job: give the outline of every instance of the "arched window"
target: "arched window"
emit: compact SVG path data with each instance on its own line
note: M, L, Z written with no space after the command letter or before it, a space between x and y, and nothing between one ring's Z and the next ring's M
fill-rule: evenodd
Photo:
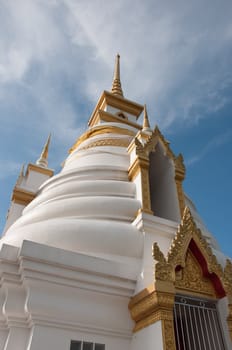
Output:
M124 119L128 120L126 119L128 119L123 112L119 111L121 112L117 112L116 115L121 118Z

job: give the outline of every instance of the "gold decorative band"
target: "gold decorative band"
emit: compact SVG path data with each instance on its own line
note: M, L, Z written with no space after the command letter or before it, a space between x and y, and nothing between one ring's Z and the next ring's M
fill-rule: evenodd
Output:
M98 126L94 128L89 130L82 135L71 148L70 147L69 153L71 153L82 143L86 140L92 137L97 135L108 134L117 134L124 135L133 136L136 134L132 131L127 129L114 126ZM131 140L132 139L128 138L127 145L128 146ZM103 142L106 140L100 140ZM121 141L124 142L126 141Z
M12 201L18 204L26 206L27 205L36 197L36 194L32 192L28 191L27 191L24 189L22 189L15 187L13 191L12 197Z
M129 142L126 138L126 140L118 139L110 139L106 138L108 139L103 139L95 141L87 145L80 148L80 150L84 150L95 147L102 146L111 146L124 147L128 147Z
M135 322L134 332L135 332L154 323L159 320L173 320L174 293L161 291L156 291L154 286L153 288L149 288L145 289L130 300L129 307L128 305L132 318Z

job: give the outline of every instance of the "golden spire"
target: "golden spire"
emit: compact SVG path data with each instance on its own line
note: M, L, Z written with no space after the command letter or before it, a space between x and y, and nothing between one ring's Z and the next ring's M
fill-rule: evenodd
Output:
M121 87L120 74L120 56L121 55L117 54L115 62L115 66L113 80L111 92L116 95L122 96L123 98L123 92Z
M51 138L51 134L49 134L48 138L44 146L41 154L39 158L36 162L36 165L47 168L48 164L48 152Z
M143 131L151 131L150 125L147 112L146 103L144 106L144 112L143 127Z

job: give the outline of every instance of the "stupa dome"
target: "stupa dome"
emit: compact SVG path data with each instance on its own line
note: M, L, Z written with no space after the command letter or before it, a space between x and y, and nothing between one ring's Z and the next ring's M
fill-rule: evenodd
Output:
M119 70L119 56L117 56L113 83L111 92L104 91L101 96L89 120L89 127L85 133L81 135L72 147L60 173L43 182L38 191L35 198L25 208L21 216L6 231L0 242L20 247L23 240L27 240L69 250L106 257L110 256L140 259L143 251L143 233L134 222L139 213L144 212L174 222L173 234L174 234L185 205L189 206L209 241L212 237L205 229L190 200L184 196L181 183L184 178L184 167L181 157L175 157L169 147L169 143L165 140L157 128L153 131L151 130L146 107L124 98L121 86ZM137 162L135 156L145 144L149 152L154 148L150 157L150 174L147 173L147 160L142 160L144 156ZM36 165L38 169L47 167L47 156L50 137ZM143 123L139 124L137 120L143 113Z
M89 128L92 133L97 131L101 134L89 138L74 149L66 160L61 172L47 181L42 185L36 198L24 209L23 214L8 230L3 241L13 245L19 246L24 239L47 244L66 249L97 253L114 254L137 257L141 254L142 244L142 234L131 224L140 208L140 203L135 197L135 184L128 180L129 155L125 146L111 146L106 144L115 141L129 145L132 136L126 135L127 131L132 132L131 128L127 128L123 125L109 123L112 130L110 134L105 131L105 125ZM93 145L99 141L103 142L103 146Z

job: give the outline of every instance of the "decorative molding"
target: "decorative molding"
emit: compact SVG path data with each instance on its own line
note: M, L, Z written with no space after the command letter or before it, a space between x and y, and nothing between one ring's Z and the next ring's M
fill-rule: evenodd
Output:
M147 160L148 160L148 156L145 149L145 145L142 144L138 138L139 137L135 137L134 141L135 147L135 149L136 155Z
M180 212L181 216L183 216L185 207L185 199L182 183L185 178L186 168L185 170L184 160L182 154L179 154L178 156L174 158L175 170L175 179L177 192L179 203Z
M172 319L163 319L162 322L162 326L163 344L163 349L166 350L176 350L175 337L173 322L173 317L172 315ZM172 314L173 316L173 311Z
M138 124L127 119L122 118L120 115L120 110L118 113L114 114L107 112L103 110L99 109L96 113L94 120L92 121L90 126L92 127L97 125L100 124L101 121L108 122L120 123L131 126L136 129L139 130L143 129L142 128L142 126ZM122 111L121 113L123 113Z
M150 153L151 152L155 151L156 146L159 140L159 138L156 132L156 128L154 132L153 130L153 133L149 136L144 145L144 153L145 153L148 158Z
M165 152L168 157L174 161L175 159L175 155L172 151L170 147L170 142L166 140L161 132L158 127L159 126L156 126L152 135L151 134L151 139L155 139L160 140L164 148ZM149 148L152 146L148 146L148 149L151 151L155 149ZM151 143L152 145L152 142Z
M86 140L98 135L107 134L116 134L123 135L134 136L135 134L136 133L132 131L124 128L115 126L110 126L100 125L86 131L85 133L80 136L73 146L69 149L69 153L71 153L82 143ZM127 145L127 147L131 140L130 138L129 138L128 137ZM104 140L99 140L95 142L101 141L104 142Z
M33 164L29 163L26 172L26 176L28 176L29 172L32 171L40 173L49 177L52 177L54 173L54 171L50 169L38 166L38 165Z
M230 302L228 305L228 313L227 320L228 328L231 340L232 340L232 305Z
M156 290L154 285L150 288L144 290L136 295L137 296L132 297L128 306L131 314L132 319L135 321L135 326L133 331L136 332L158 321L163 320L173 320L174 293L166 291L166 292L162 291L162 292Z
M112 94L112 93L107 91L103 91L102 95L101 95L91 116L88 123L89 126L93 126L95 123L96 114L97 114L99 110L104 110L107 105L118 109L124 112L126 112L133 115L137 121L144 108L143 106L137 103L117 95Z
M103 94L105 98L105 104L109 105L118 109L136 116L136 119L138 119L144 108L145 107L133 101L127 99L120 96L117 96L108 91L104 91Z
M141 189L141 197L142 201L141 205L141 211L149 214L153 214L152 210L151 209L150 190L149 179L149 160L145 153L144 152L144 146L139 140L136 136L128 148L128 152L132 152L135 147L135 152L136 156L133 162L129 168L128 171L128 177L130 181L133 181L140 173Z
M15 187L13 191L11 200L16 203L24 206L28 205L36 196L36 193L31 192L21 188Z
M157 280L165 282L169 282L173 283L174 281L174 275L173 266L166 260L157 243L155 242L153 245L152 250L152 254L155 261L156 259L157 263L155 265L155 280Z
M227 259L226 262L225 269L224 267L223 279L223 283L227 294L230 299L231 297L231 304L232 302L232 264L231 260Z
M105 146L111 146L124 147L128 147L129 141L131 140L108 138L104 139L103 139L92 142L89 144L85 146L79 148L81 149L78 150L84 150L89 149L94 147Z
M227 322L230 335L232 341L232 264L231 260L227 259L225 269L224 267L224 272L223 279L224 285L228 298L228 311Z
M179 173L180 178L182 179L185 173L186 169L184 163L183 155L181 154L178 155L178 156L174 158L175 166L176 169Z

